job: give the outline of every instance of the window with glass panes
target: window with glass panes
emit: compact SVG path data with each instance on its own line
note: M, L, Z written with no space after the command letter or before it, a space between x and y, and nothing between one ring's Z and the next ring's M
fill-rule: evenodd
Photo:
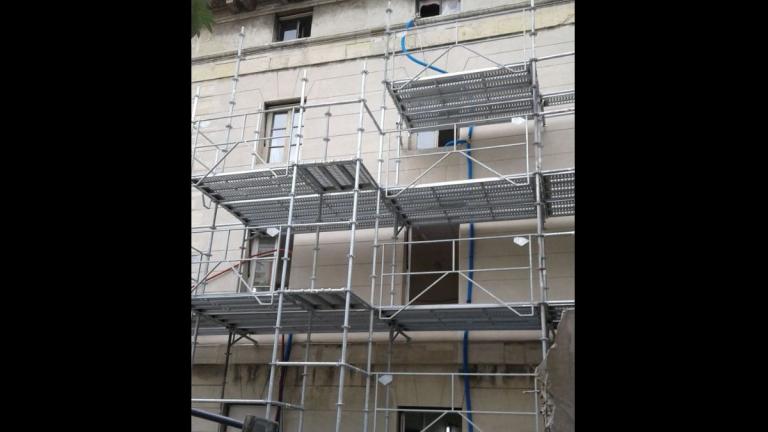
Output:
M267 117L267 125L269 133L268 138L265 143L267 147L267 157L266 159L268 163L278 163L291 161L295 160L298 140L297 136L298 132L300 112L298 106L298 100L296 103L288 106L273 106L268 108L270 111Z
M292 13L288 15L281 15L277 16L276 41L286 41L304 38L311 36L312 13L311 10L299 13Z

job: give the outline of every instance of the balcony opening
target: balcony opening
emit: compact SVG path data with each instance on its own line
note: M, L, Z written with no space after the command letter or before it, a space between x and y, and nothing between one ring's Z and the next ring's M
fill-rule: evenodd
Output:
M458 283L459 279L458 273L444 273L458 268L459 248L459 242L444 241L436 242L421 242L436 240L451 240L459 237L459 224L447 225L418 226L409 229L408 235L411 240L423 243L414 243L406 246L407 267L410 273L407 290L408 294L407 301L416 300L411 304L457 304L459 295Z

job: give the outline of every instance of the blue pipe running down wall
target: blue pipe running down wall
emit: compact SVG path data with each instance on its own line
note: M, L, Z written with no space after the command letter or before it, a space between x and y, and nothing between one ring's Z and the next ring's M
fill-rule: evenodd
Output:
M448 72L436 66L430 65L420 60L415 57L407 50L405 41L408 30L413 27L414 23L413 19L406 24L406 30L401 38L401 48L402 52L406 54L407 58L414 62L418 64L429 68L440 73L446 73Z
M473 421L471 396L469 380L470 376L464 376L464 387L468 424L468 428L469 432L474 432ZM469 373L468 361L469 331L465 330L463 337L463 346L462 350L463 366L463 373ZM474 240L469 240L468 267L468 278L474 280L474 258L475 244ZM471 157L471 140L474 126L470 126L466 142L467 146L467 155ZM467 292L466 303L472 303L473 284L469 279L467 282ZM471 159L467 158L467 179L473 179L473 163ZM474 223L469 223L469 237L474 238L475 234Z
M291 332L288 336L287 344L285 343L282 361L290 361L290 357L292 349L293 339L293 335ZM279 385L279 392L278 399L281 403L283 400L284 389L285 381L285 369L281 368L280 380ZM275 422L280 423L280 420L282 412L282 407L278 406L276 412Z

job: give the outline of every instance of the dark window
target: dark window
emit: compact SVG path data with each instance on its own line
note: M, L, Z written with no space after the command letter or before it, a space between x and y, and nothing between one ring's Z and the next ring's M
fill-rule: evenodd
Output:
M459 278L457 273L450 273L442 277L445 272L460 268L458 263L460 242L443 241L445 242L415 243L411 244L406 254L409 258L408 265L410 273L423 273L421 274L411 274L408 283L408 302L416 298L412 304L458 304L458 286ZM416 226L409 230L409 235L412 241L443 240L451 240L459 237L459 225L441 225ZM435 283L439 278L440 282Z
M302 13L294 13L290 15L277 16L277 41L285 41L309 37L311 34L312 12L304 12Z
M440 5L436 3L424 5L420 6L420 17L423 18L429 17L436 16L440 15Z
M404 432L420 432L423 430L426 432L461 432L462 422L462 418L459 414L453 413L448 413L440 418L443 412L423 412L401 411L398 418L399 424L398 430ZM400 409L416 410L421 409L438 411L437 410L450 411L450 408L418 407L400 407ZM430 428L425 430L424 428L433 422Z
M452 144L454 133L453 129L445 129L439 131L438 136L438 141L437 143L438 147L442 147L448 145L448 143Z
M420 18L425 18L461 12L460 11L460 0L417 0L417 11Z

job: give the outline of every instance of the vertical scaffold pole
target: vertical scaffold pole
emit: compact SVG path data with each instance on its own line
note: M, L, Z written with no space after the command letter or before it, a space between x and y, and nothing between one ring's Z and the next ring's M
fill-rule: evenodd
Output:
M192 155L192 161L191 163L193 173L194 171L194 162L195 162L197 146L199 134L199 122L195 122L197 107L200 95L200 86L197 86L193 104L191 120L192 122L192 131L195 135L193 144Z
M340 432L341 428L344 390L346 371L348 338L352 280L354 261L356 229L359 193L359 186L361 167L362 145L364 129L365 97L365 91L366 77L368 73L367 68L367 61L364 61L361 73L361 85L357 135L357 145L355 163L355 173L353 189L353 197L352 216L350 222L350 232L347 275L345 291L345 298L344 321L342 328L342 341L339 371L339 387L337 403L335 432Z
M546 378L548 342L547 313L548 288L547 281L545 239L544 234L546 215L543 174L543 156L541 99L537 72L536 49L536 13L535 0L530 0L531 29L530 33L531 51L531 60L529 64L531 69L534 107L534 132L536 196L537 222L538 268L540 294L539 308L541 332L540 338L542 355L542 360L539 367L543 374L544 380L541 387L535 386L542 399L542 409L546 411ZM543 412L536 415L536 427L538 431L540 420L539 414L543 414L541 419L545 420Z
M390 418L390 390L392 383L385 386L385 414L384 431L389 432L390 430L389 426ZM390 327L389 335L388 339L387 362L387 372L391 372L391 366L393 343L395 335L393 327Z
M543 162L542 121L540 98L540 93L537 72L537 66L535 61L530 61L531 68L534 106L534 136L535 158L536 180L537 224L538 266L542 322L546 322L544 314L548 297L548 287L547 282L545 240L544 234L546 215L546 208L544 192L543 171ZM535 24L535 0L531 0L531 54L535 59L535 37L536 33ZM547 343L547 328L543 325L541 338L543 361L546 357Z
M239 77L239 73L242 56L242 48L245 35L244 31L244 27L241 27L239 35L238 45L236 58L234 76L231 78L232 84L229 102L228 115L228 121L226 125L224 158L226 158L229 150L229 143L232 126L232 119L236 103L236 94ZM217 145L217 148L215 156L214 167L219 161L221 151ZM219 172L223 171L226 164L225 160L221 165ZM243 128L245 128L245 124L243 124Z
M246 227L244 227L243 239L240 248L241 253L238 268L239 277L235 279L236 287L235 292L241 292L240 286L244 283L246 272L250 270L252 261L250 259L250 238L249 234L250 230ZM252 287L246 284L246 292L250 292Z
M327 161L328 151L330 139L330 122L332 115L330 105L325 113L326 121L326 126L325 135L323 139L324 145L323 162Z
M222 383L220 395L220 399L225 399L225 395L226 385L230 361L231 352L231 348L233 344L234 340L234 333L230 330L228 334L227 349L226 347L225 359ZM222 416L228 416L229 406L227 403L222 403L220 407L220 412ZM227 428L226 425L219 425L219 432L226 432Z
M195 323L194 332L192 340L191 355L191 366L194 367L194 361L198 336L198 332L199 328L200 318L199 314L195 311Z
M193 103L191 120L194 122L194 121L196 114L197 107L200 95L200 87L199 84L196 88L196 92L194 97L194 101Z
M218 212L218 203L214 203L213 214L208 246L205 256L206 258L203 263L203 267L202 276L204 278L201 285L201 293L204 294L207 287L207 281L210 264L212 256L212 252L214 239L214 236L216 232L216 224Z
M196 312L195 315L195 326L192 340L191 355L191 363L194 367L194 362L200 318ZM193 123L192 128L193 132L196 128L194 122L196 115L198 102L200 95L200 88L199 84L196 88L192 110L191 116L191 120ZM194 159L196 155L197 140L197 136L196 134L192 155L192 169L194 169ZM198 267L198 283L199 281L201 270L201 264Z
M375 312L372 307L369 316L369 327L367 343L367 358L366 371L369 373L366 379L364 405L363 426L363 432L368 432L368 427L370 394L372 364L373 329ZM372 261L370 279L370 300L372 306L375 302L376 270L378 253L380 248L379 241L379 232L381 204L381 188L379 187L376 193L376 208L374 226L374 236L372 250ZM386 33L383 74L382 83L382 93L379 124L382 130L385 130L384 124L386 111L387 93L386 89L389 39L390 19L392 10L391 7L391 1L388 1L386 12ZM379 147L377 161L377 172L376 181L379 186L381 181L383 162L383 153L385 133L379 132Z
M284 293L286 289L287 274L290 257L292 227L298 170L298 162L301 156L302 140L303 117L306 103L305 97L307 77L307 71L304 69L302 79L299 121L299 125L297 135L297 148L295 160L293 162L292 172L291 191L289 197L289 206L285 242L282 261L282 269L280 289L278 292L278 304L269 377L267 399L265 415L266 419L271 419L271 410L272 406L275 375L278 359L278 350L284 299ZM280 243L278 242L277 250Z
M304 359L304 363L302 374L302 379L300 401L299 419L298 422L297 432L303 432L304 419L305 409L304 409L308 371L308 364L311 345L312 323L314 315L310 310L309 315L308 328Z
M393 234L391 238L392 239L390 271L390 279L389 302L390 306L394 305L395 291L395 282L396 262L397 240L399 236L398 223L396 219L393 228Z

